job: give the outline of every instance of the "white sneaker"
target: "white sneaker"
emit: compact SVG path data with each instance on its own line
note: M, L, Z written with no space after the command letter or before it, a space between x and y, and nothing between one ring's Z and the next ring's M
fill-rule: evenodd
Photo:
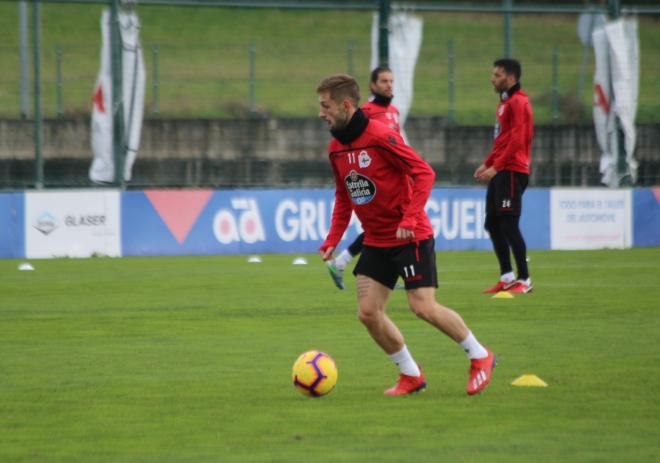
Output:
M532 284L531 279L528 278L527 280L516 280L512 286L507 289L510 293L517 294L523 294L527 293L532 292L533 288Z

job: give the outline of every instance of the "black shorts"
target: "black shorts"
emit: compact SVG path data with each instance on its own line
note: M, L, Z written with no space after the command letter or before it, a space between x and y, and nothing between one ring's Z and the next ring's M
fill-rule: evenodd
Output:
M522 196L528 184L529 178L528 174L505 170L498 172L490 181L488 185L486 201L486 215L507 215L520 216L522 208Z
M393 290L399 277L403 278L406 290L425 287L438 287L437 278L435 247L435 241L433 237L419 242L412 242L401 246L381 248L382 247L365 246L353 271L354 275L363 275L373 279Z

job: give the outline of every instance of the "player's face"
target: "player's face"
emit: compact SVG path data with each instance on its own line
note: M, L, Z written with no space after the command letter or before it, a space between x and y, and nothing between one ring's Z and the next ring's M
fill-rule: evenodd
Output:
M380 73L376 81L371 83L371 87L372 93L376 93L385 97L389 98L393 98L393 80L394 82L393 73L385 71Z
M507 90L515 84L514 80L515 80L514 76L506 73L504 68L498 66L493 68L492 74L490 80L494 88L495 92L500 93Z
M327 125L330 130L340 130L346 127L349 121L348 114L345 101L341 104L334 101L330 96L330 92L328 91L319 94L319 104L320 108L319 113L319 117L326 122Z

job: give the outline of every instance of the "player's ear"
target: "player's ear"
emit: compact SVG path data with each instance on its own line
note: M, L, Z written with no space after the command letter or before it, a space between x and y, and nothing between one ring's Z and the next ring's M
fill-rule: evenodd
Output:
M349 110L352 106L352 102L347 98L345 98L342 103L344 110L348 112Z

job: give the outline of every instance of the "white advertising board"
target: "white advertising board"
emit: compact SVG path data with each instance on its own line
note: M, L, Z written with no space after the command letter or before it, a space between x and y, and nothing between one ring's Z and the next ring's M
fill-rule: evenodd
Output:
M26 258L89 257L93 255L112 256L121 256L120 223L120 195L118 191L104 191L78 190L76 191L57 191L27 192L25 198L25 220Z
M552 189L550 193L551 233L551 249L564 250L583 250L609 248L628 248L632 246L632 197L631 190L614 189Z

